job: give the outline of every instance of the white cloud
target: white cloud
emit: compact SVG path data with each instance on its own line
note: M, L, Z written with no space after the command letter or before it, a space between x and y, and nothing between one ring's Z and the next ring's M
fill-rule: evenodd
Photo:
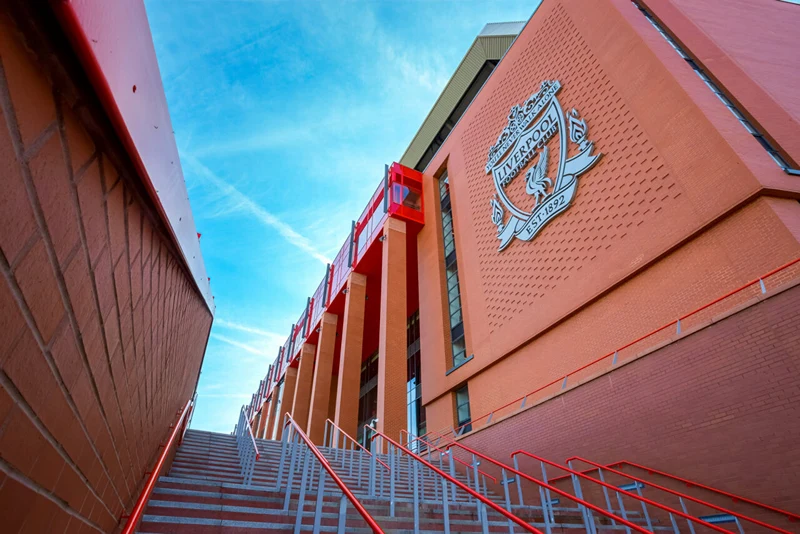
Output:
M263 336L280 338L282 336L277 333L264 330L247 325L230 321L220 318L216 318L214 324L222 327Z
M190 168L200 176L211 183L226 197L235 204L239 211L245 212L256 218L261 223L275 230L291 244L326 265L332 261L317 250L311 243L309 239L299 233L290 226L248 197L232 185L226 182L219 177L195 157L185 152L183 158Z
M241 349L252 354L263 356L267 356L267 352L261 349L236 340L231 338L214 333L212 333L211 338L215 339L222 342Z

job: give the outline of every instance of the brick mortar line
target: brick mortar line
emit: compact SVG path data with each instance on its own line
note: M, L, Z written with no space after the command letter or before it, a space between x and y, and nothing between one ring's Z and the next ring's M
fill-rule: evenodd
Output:
M0 104L6 117L6 122L21 172L26 191L45 249L56 279L59 292L85 367L91 380L92 387L102 414L97 386L91 373L82 339L67 292L65 281L61 272L41 206L37 197L28 165L22 159L24 148L9 91L4 67L0 59ZM0 250L0 269L4 274L21 311L44 356L46 361L81 425L106 475L111 480L109 471L91 439L69 391L67 389L50 353L45 349L46 345L16 279L11 272L5 255ZM111 485L121 504L122 499L113 483ZM107 420L103 419L109 433Z
M25 399L21 393L4 371L0 371L0 384L14 402L30 421L34 427L62 458L66 465L70 466L74 471L78 477L106 511L110 517L116 520L114 515L92 485L88 478L71 458L67 452L50 432ZM7 461L0 458L0 461L5 462Z
M104 531L101 527L82 515L59 497L42 487L19 471L6 461L0 457L0 470L9 478L14 480L23 485L32 491L46 498L57 506L63 511L72 517L78 520L97 531L103 533ZM22 527L24 530L24 522Z
M129 289L129 309L131 325L130 324L131 331L134 361L138 360L139 356L136 345L136 324L133 309L133 287L131 273L132 266L131 262L130 253L129 221L128 206L128 200L127 188L123 187L123 212L125 239L125 248L123 257L126 259L126 271L128 279ZM142 357L145 367L147 364L147 357L143 352ZM147 391L145 382L145 396L147 399ZM131 199L132 202L136 200Z
M87 241L83 215L72 166L72 156L69 149L63 112L59 96L54 90L53 97L56 110L56 119L62 152L69 180L70 197L76 214L79 238L79 246L84 250L84 258L87 264L87 270L91 285L93 300L100 328L100 333L106 358L106 364L111 382L115 381L111 364L105 328L105 322L103 317L98 295L96 278ZM125 424L125 419L122 415L117 396L117 411L119 415L128 449L129 458L131 458L129 441ZM114 443L116 440L107 421L108 417L102 404L98 390L96 395L98 399L98 405L105 420L107 429ZM100 158L96 150L82 168L88 169L90 163ZM127 478L118 452L115 451L123 473L128 491L131 483ZM89 376L94 376L89 365L88 370ZM84 355L88 365L88 357Z

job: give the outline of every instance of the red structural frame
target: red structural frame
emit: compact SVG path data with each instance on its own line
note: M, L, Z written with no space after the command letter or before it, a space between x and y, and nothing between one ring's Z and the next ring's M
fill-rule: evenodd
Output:
M273 364L272 376L265 380L266 390L260 398L268 399L288 366L295 366L303 342L314 334L322 315L345 289L347 278L351 272L368 267L359 264L381 234L385 222L388 217L398 218L408 223L412 231L418 231L424 224L424 199L422 195L422 173L397 163L387 167L385 175L377 187L357 221L354 221L351 234L345 241L331 264L326 267L325 275L296 323L283 347L283 351ZM401 195L405 190L419 195L419 211L405 204ZM259 402L248 414L251 422L262 406Z

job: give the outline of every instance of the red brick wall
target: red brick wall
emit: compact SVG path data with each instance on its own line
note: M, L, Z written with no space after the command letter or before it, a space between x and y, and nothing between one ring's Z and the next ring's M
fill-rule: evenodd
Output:
M423 181L427 224L417 236L423 389L428 426L434 432L454 424L451 391L468 382L473 417L483 415L548 383L783 264L800 256L798 190L799 182L782 171L724 105L629 0L544 0L430 163ZM557 97L566 111L575 106L585 118L597 152L604 153L598 164L579 178L578 191L571 207L550 222L531 242L516 241L500 253L496 226L491 222L490 201L496 189L485 169L488 151L508 121L508 112L538 89L542 80L555 79L564 86ZM446 168L450 184L466 345L473 359L449 374L448 316L436 178ZM522 180L509 184L517 198L525 194Z
M9 17L0 13L0 165L3 183L0 198L0 514L3 532L110 532L117 526L120 515L131 506L171 424L195 386L212 318L162 233L150 205L138 195L131 168L118 167L89 135L75 110L50 83Z
M553 461L562 462L575 454L602 464L626 460L678 475L795 512L800 511L800 489L795 478L800 465L800 329L800 286L795 286L605 375L521 413L465 437L462 443L511 464L509 456L515 449L523 449ZM522 461L521 466L526 472L539 475L538 464ZM729 499L717 500L707 493L699 496L727 507L734 506ZM740 512L758 515L758 509L739 507ZM777 522L780 518L761 516ZM674 489L687 491L683 485Z

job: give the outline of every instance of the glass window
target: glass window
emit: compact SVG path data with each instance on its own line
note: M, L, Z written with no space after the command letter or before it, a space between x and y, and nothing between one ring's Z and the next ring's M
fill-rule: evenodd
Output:
M363 428L367 424L372 425L377 416L377 394L378 372L378 353L377 351L362 364L360 382L359 404L358 413L358 429L356 439L362 446L369 448Z
M456 416L457 432L461 434L469 432L472 430L468 387L466 384L455 391Z
M408 349L407 366L407 427L410 434L416 436L420 436L426 433L426 422L425 411L421 401L421 358L419 338L419 312L417 310L407 321L407 345ZM419 442L413 445L414 450L418 450Z
M446 174L439 179L439 186L444 250L447 297L449 305L449 311L452 347L452 367L456 367L467 361L464 333L459 284L457 260L456 256L451 204L448 178Z

